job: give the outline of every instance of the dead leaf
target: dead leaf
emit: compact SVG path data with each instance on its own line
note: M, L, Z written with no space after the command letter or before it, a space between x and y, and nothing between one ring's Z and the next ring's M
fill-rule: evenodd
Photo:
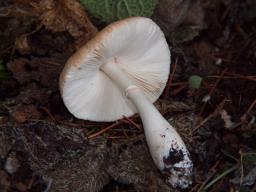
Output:
M190 67L190 71L188 71L189 74L193 73L197 70L197 72L199 68L201 74L208 75L219 74L219 69L217 65L215 65L215 63L216 59L215 59L214 55L216 52L214 45L210 42L209 42L204 39L199 39L201 40L193 41L195 42L191 45L188 45L184 47L187 57L194 58L194 59L198 64L198 69L194 69L192 68L194 67Z
M27 59L23 58L24 59L17 59L10 63L7 63L7 68L13 73L13 77L17 80L18 80L19 83L23 84L29 81L29 76L31 75L27 72L26 67L26 65L29 61Z
M191 0L159 0L159 2L154 15L154 18L163 30L167 33L171 32L176 27L181 24L184 20L186 16L191 3Z
M26 23L27 19L31 23L37 23L39 27L42 24L48 29L55 33L68 31L75 40L78 48L83 45L97 33L97 28L92 24L85 11L82 5L75 0L28 0L23 1L17 0L13 4L9 6L4 8L4 15L7 17L13 17L18 18ZM41 23L37 21L38 19Z
M206 24L205 23L204 19L205 15L205 13L202 6L200 1L198 0L194 1L191 2L193 3L191 3L185 18L184 17L183 25L188 25L197 26L202 29L203 28L204 28Z
M48 99L52 91L46 88L41 87L37 84L34 82L32 82L22 88L21 91L18 96L15 97L15 99L16 103L29 104L33 104L35 103L43 105L47 103L48 101Z
M60 63L54 59L48 58L40 58L32 57L31 60L24 58L22 58L16 59L9 63L7 63L7 68L13 73L13 77L21 84L25 84L32 81L35 81L41 85L45 87L59 86L58 85L58 77L62 67L61 63Z
M24 34L20 36L16 39L15 44L15 48L19 50L18 51L22 54L30 54L31 52L31 47L30 47L28 42L27 35Z
M34 119L40 119L41 117L40 111L39 113L37 109L34 105L16 105L18 106L13 107L11 111L10 112L12 116L15 120L15 121L19 123L23 123L29 120Z
M74 0L45 0L38 3L31 2L32 6L36 9L40 17L41 21L46 27L54 32L58 32L67 31L76 39L76 43L78 47L84 44L90 39L97 33L97 29L95 27L91 22L88 17L84 9L81 4Z
M193 37L198 35L201 30L205 28L204 15L204 11L199 0L192 1L190 0L159 0L159 3L156 9L154 16L154 18L163 30L166 35L170 38L172 38L173 34L171 33L176 32L175 29L180 26L186 27L186 32L181 32L187 36L183 37L184 41L191 40L193 39ZM183 40L179 39L179 42L183 42ZM176 33L180 33L180 28L178 32ZM189 31L187 29L188 29L192 32L187 32Z
M193 40L196 36L198 36L201 29L196 26L183 26L176 28L176 31L175 29L173 33L172 31L172 40L176 43L181 43Z

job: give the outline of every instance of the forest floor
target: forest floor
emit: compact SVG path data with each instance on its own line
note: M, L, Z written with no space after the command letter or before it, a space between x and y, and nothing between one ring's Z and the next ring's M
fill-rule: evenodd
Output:
M152 17L164 31L171 48L172 58L170 76L163 94L155 104L166 119L175 122L190 151L194 165L193 183L187 191L256 191L256 41L256 5L254 1L246 0L242 1L223 0L209 1L190 1L189 9L183 9L182 5L159 5ZM87 17L84 9L73 0L58 1L46 0L41 3L37 0L27 1L14 0L0 1L0 133L4 127L17 128L28 127L34 123L43 122L50 125L60 125L81 131L88 142L97 139L104 138L107 143L118 145L139 138L144 139L141 120L138 115L122 119L112 123L103 123L80 120L70 114L63 103L58 87L58 81L59 75L67 59L80 47L93 37L101 29L107 25L91 17ZM13 146L6 146L3 141L7 136L2 133L0 145L0 191L44 191L51 190L50 184L45 181L43 172L37 173L26 159L30 154L29 148L24 152L16 146L16 142L11 142ZM105 186L102 191L112 191L121 192L136 191L132 181L123 183L113 178L105 182ZM164 11L165 7L177 10L177 14L186 15L180 18L174 16ZM16 133L5 133L14 140L19 140ZM196 86L188 80L195 75L199 77L196 81ZM166 18L177 18L176 22L170 23ZM51 138L52 131L46 132L44 137Z

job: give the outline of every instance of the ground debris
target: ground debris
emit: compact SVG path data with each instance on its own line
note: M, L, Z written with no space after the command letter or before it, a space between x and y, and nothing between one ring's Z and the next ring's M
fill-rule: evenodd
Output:
M31 3L33 7L35 7L37 11L40 16L42 22L46 27L54 32L68 31L76 40L77 48L83 45L96 34L97 30L91 22L81 4L74 0L56 0L58 1L50 0L45 1L37 1L38 3Z
M24 177L23 173L27 174L25 178L29 180L33 179L33 174L37 175L36 181L40 183L41 188L45 187L49 181L52 181L51 190L56 191L69 191L75 188L79 191L100 191L111 179L121 183L133 185L137 191L147 191L148 182L153 182L156 178L155 188L158 188L158 191L169 191L169 187L163 182L158 172L151 159L144 140L136 140L117 145L116 144L111 147L106 144L106 140L100 137L89 142L83 134L82 130L78 129L70 128L43 121L28 123L18 126L9 124L0 127L0 132L5 138L4 143L0 142L0 151L7 151L8 146L12 146L8 153L0 154L7 159L9 155L19 160L18 164L21 165L11 175L22 179L18 183L14 182L15 186L11 187L18 188L23 187L28 189L27 181L20 178ZM32 189L35 183L31 183L30 188Z
M124 118L113 123L94 122L79 120L70 114L63 103L58 88L59 73L67 60L77 48L86 43L96 32L78 1L74 0L9 0L0 2L0 58L2 65L9 77L0 81L0 191L29 191L34 192L51 191L71 191L78 188L82 191L136 191L159 192L170 191L169 187L164 184L150 157L143 135L143 126L138 115ZM255 190L255 172L256 126L255 122L256 112L255 108L256 78L255 70L256 56L256 31L255 0L236 1L232 0L160 0L153 19L164 31L172 53L171 74L163 94L155 104L159 111L180 133L190 152L194 165L194 180L190 190L199 191L251 191ZM202 77L201 87L195 90L189 89L188 78L194 75ZM174 38L175 32L181 38L181 42ZM97 20L98 28L102 28L104 24ZM249 156L251 163L247 163Z
M35 58L28 59L22 58L16 59L11 62L7 64L8 69L13 73L13 77L21 84L25 84L31 82L36 82L44 87L50 87L53 85L57 85L58 79L56 79L62 68L62 65L58 61L49 59L50 58L39 58L33 57Z
M41 119L41 114L40 114L35 106L36 105L24 105L20 104L22 105L17 105L11 109L10 114L14 119L17 123L23 123L32 119L36 119L37 120Z
M193 39L194 37L198 36L200 31L206 28L206 24L204 18L205 13L200 1L198 0L193 1L189 0L160 0L156 9L153 17L155 21L159 24L161 28L169 39L170 40L176 42L174 43L179 43L189 41Z
M12 17L23 18L23 20L26 15L26 20L33 21L40 20L43 25L54 33L68 31L76 40L76 44L78 48L85 43L94 36L97 30L91 22L82 6L77 1L73 0L56 0L58 1L51 0L39 1L41 0L23 1L17 0L12 4L3 8L2 12L4 12L6 17ZM20 46L17 47L20 48Z

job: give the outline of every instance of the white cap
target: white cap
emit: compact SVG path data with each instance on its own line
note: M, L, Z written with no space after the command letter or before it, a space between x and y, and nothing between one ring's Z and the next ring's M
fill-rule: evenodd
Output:
M125 94L100 68L104 63L117 58L120 67L127 75L134 84L140 88L151 102L156 101L161 94L165 86L168 79L170 66L170 52L163 33L159 27L149 18L137 17L132 17L114 23L108 26L98 33L95 38L90 41L73 55L67 62L61 74L59 82L62 97L66 106L71 113L78 118L87 120L102 121L113 121L121 118L124 116L130 116L137 112L135 107L125 95Z

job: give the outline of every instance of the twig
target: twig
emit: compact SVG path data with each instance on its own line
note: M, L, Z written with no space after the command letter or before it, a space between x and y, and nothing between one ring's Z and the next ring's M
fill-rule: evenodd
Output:
M1 52L0 53L0 57L1 59L2 55L11 50L12 50L12 47L14 46L10 46L6 48Z
M52 120L52 121L56 122L56 119L54 117L49 111L46 107L43 106L41 107L40 108L47 113Z
M89 140L90 139L94 138L102 134L103 133L104 133L109 130L121 124L123 122L118 121L114 123L109 126L106 127L95 133L88 136Z
M200 188L199 187L198 192L202 191L202 190L208 181L213 177L216 172L216 167L219 165L220 161L218 160L211 168L209 174L210 172L210 174L202 184Z
M185 89L187 85L185 84L183 85L182 85L178 88L173 91L173 96L174 96L184 89L184 87Z
M168 84L167 85L171 87L176 86L183 85L187 85L189 83L186 81L181 81L183 82L179 82Z
M256 76L225 76L223 77L219 76L215 75L217 76L208 76L208 78L213 78L228 79L244 79L249 80L256 81Z
M131 119L127 117L123 116L123 118L131 124L135 126L136 128L141 129L141 125L140 125L136 123Z
M197 191L195 190L201 185L199 183L197 184L191 189L190 190L189 192Z
M240 118L242 122L243 121L246 122L246 118L250 112L254 107L256 104L256 97L255 99L251 104L248 109L242 117Z
M211 96L214 91L221 80L221 79L224 75L228 69L229 68L225 68L222 72L219 78L218 78L213 86L209 92L209 94L207 95ZM199 116L201 116L206 106L207 102L205 102L202 107L199 113Z
M108 139L123 139L127 137L124 136L109 136Z
M127 131L123 128L125 127L122 127L123 134L125 137L125 138L129 139L130 138L128 134L127 135Z
M54 180L50 179L47 184L46 189L45 187L44 192L49 192L51 188L53 181Z
M202 126L213 117L216 116L217 116L223 107L226 101L226 98L224 98L217 106L215 110L202 121L194 128L192 132L193 134Z
M212 88L209 93L210 97L214 91L221 80L221 79L227 71L228 69L229 68L225 68L222 72L220 76L217 80Z
M240 170L241 170L240 173L241 177L240 178L240 186L241 188L244 178L244 171L243 162L244 154L242 150L242 149L239 150L240 158L240 167L241 165Z

